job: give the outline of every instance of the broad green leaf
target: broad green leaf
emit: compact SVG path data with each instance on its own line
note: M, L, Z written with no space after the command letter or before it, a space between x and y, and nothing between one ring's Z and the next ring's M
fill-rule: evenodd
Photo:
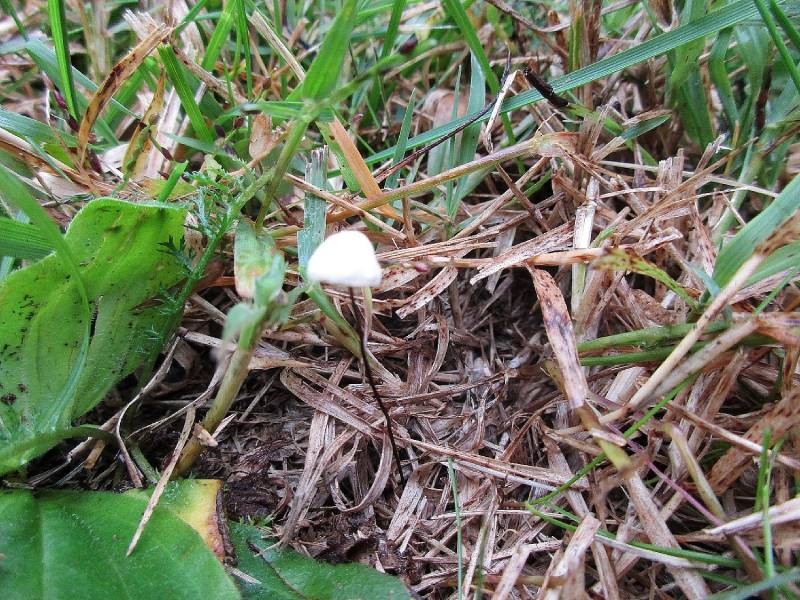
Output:
M36 226L0 216L0 256L11 256L24 259L36 259L44 257L52 251L53 247Z
M274 301L281 291L285 279L286 263L283 253L275 252L268 271L256 279L255 284L255 304L265 309L271 309Z
M327 97L334 89L337 83L348 48L351 34L355 24L357 0L344 0L343 6L335 19L331 28L326 35L322 43L316 58L307 72L303 85L303 96L308 99L321 100Z
M0 194L9 204L16 205L30 220L40 233L57 250L50 260L61 268L64 278L70 281L75 295L72 306L72 315L74 319L74 349L69 365L65 366L63 383L47 400L47 405L66 414L71 412L80 378L86 362L90 340L90 324L91 310L88 290L74 253L62 236L59 229L16 176L4 167L0 166ZM4 339L6 326L11 322L14 337L5 338L19 345L21 336L28 330L23 322L21 327L12 325L15 319L19 324L23 312L17 304L0 303L0 311L11 310L16 317L0 321L0 340ZM19 359L18 353L8 355L8 360L0 360L0 437L9 430L3 421L3 405L16 400L16 393L3 390L2 367L6 364L10 364ZM49 434L68 425L66 421L53 423L59 416L51 410L47 416L41 416L44 422L51 421L51 426L44 429L46 439ZM36 294L29 294L22 297L23 307L31 305L30 299ZM27 391L26 383L17 381L17 392L22 393ZM10 347L8 342L0 348L0 359ZM0 447L0 473L2 473L2 453L9 448ZM26 318L32 322L34 317L32 311ZM8 286L8 281L14 279L4 278L4 284ZM24 451L17 450L17 454L22 455Z
M172 310L164 305L166 290L179 282L183 273L174 257L165 251L162 244L182 238L184 209L166 205L134 204L112 199L97 199L78 212L63 240L78 266L77 275L68 270L58 256L59 252L10 275L0 286L0 464L0 474L15 470L54 445L53 435L69 427L70 423L100 402L113 385L132 372L158 348L153 346L157 331L168 324ZM82 310L78 279L84 280L94 322L88 352L71 393L66 395L88 322Z
M158 500L158 507L168 510L195 530L204 541L205 545L214 552L219 560L225 559L225 522L221 514L219 498L223 485L222 480L202 479L188 479L169 483ZM126 491L124 495L142 499L146 502L150 499L153 489L134 489Z
M378 572L364 565L356 564L333 565L321 563L292 551L273 548L274 540L265 540L260 529L250 525L230 522L231 539L237 558L237 568L260 582L254 583L240 582L243 598L250 600L396 600L413 598L400 580Z
M0 587L4 600L48 599L53 600L80 598L106 600L110 598L143 600L212 598L222 600L239 598L238 591L221 564L197 532L166 506L157 507L134 553L126 558L126 550L147 503L146 494L115 494L108 492L76 492L72 491L34 492L26 490L5 490L0 493L0 556Z
M716 261L713 277L720 287L724 287L743 263L752 255L758 245L765 241L779 226L793 215L800 207L800 177L796 176L773 201L754 218L745 225L721 250Z

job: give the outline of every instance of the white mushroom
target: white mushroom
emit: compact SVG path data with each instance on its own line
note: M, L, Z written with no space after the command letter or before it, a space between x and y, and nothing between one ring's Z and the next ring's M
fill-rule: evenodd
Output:
M371 360L366 344L371 316L371 294L368 288L380 285L382 273L372 245L368 238L361 232L347 230L332 235L322 242L311 256L307 264L306 274L310 281L347 287L355 317L355 326L359 344L360 354L367 380L375 398L384 416L390 444L402 483L406 483L403 467L393 432L391 417L381 397L372 373ZM364 297L365 323L363 327L360 326L356 310L353 288L362 288Z
M346 230L332 235L322 242L309 259L307 267L307 276L312 281L355 288L378 286L381 281L381 270L372 245L368 238L362 232Z

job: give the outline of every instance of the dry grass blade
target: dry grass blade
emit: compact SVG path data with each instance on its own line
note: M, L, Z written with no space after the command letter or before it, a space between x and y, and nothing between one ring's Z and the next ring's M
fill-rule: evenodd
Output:
M596 533L600 527L600 522L591 515L586 515L581 521L557 563L548 571L543 586L544 594L540 596L546 600L557 600L561 598L578 598L584 593L585 587L584 561L587 550L593 542Z
M135 549L141 536L157 505L160 498L168 484L186 443L190 437L193 428L195 416L195 410L193 406L187 411L182 431L168 463L164 469L151 495L140 522L136 530L126 551L126 555L130 556Z
M764 434L769 430L773 440L780 440L800 423L800 388L796 387L787 393L758 420L745 434L745 439L754 443L762 442ZM714 464L710 474L711 484L716 494L721 494L729 488L731 484L739 478L743 472L753 462L753 457L734 447L726 452L721 459Z
M764 520L764 516L763 512L758 512L732 520L722 525L707 529L706 532L710 535L724 535L739 534L763 526ZM794 523L800 519L800 498L794 498L779 505L771 506L767 511L768 521L771 526L775 526Z
M103 109L129 77L133 73L158 45L164 41L171 33L171 29L162 24L152 31L142 40L121 60L115 65L92 97L81 121L78 133L78 148L79 162L84 163L86 151L95 122Z
M620 446L625 445L625 440L602 424L593 410L587 403L589 392L585 376L578 357L576 342L567 306L559 289L552 277L544 271L529 267L538 299L540 303L546 332L558 365L559 372L557 376L559 383L563 388L569 409L579 417L584 427L594 438Z

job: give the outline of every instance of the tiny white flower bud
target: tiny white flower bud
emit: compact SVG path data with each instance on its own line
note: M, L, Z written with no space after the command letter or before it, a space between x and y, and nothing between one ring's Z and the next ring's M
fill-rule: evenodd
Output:
M370 241L362 232L347 230L332 235L322 242L309 259L307 267L307 275L310 280L330 284L351 287L373 287L379 285L381 281L381 269Z

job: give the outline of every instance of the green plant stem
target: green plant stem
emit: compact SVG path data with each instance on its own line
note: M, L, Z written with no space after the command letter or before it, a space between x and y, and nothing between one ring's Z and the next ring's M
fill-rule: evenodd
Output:
M712 239L715 245L719 248L724 237L727 232L733 225L736 221L734 210L738 210L745 198L750 193L742 187L734 192L731 199L730 204L726 209L713 231ZM746 166L742 171L738 179L738 183L748 185L755 181L763 165L763 155L758 144L748 152L745 158Z
M283 178L288 170L290 163L308 128L319 112L318 108L309 109L307 105L298 117L292 124L283 147L273 168L268 171L265 189L265 197L261 205L256 221L257 227L261 228L268 209Z
M694 324L689 324L670 325L658 327L654 327L622 333L595 339L579 343L578 348L579 353L602 350L616 346L647 345L659 344L667 340L680 338L693 329ZM709 333L721 331L728 328L728 324L724 322L718 322L710 325L707 329Z
M800 50L800 33L794 26L783 10L781 9L776 0L770 0L770 7L775 17L783 29L788 38L790 39L797 50Z
M266 322L262 320L253 326L244 334L231 359L219 388L210 408L202 422L203 428L211 433L225 417L235 400L249 372L249 365ZM173 472L172 477L176 478L184 474L190 469L201 452L203 447L198 438L194 435L187 443ZM267 311L263 314L266 320Z

